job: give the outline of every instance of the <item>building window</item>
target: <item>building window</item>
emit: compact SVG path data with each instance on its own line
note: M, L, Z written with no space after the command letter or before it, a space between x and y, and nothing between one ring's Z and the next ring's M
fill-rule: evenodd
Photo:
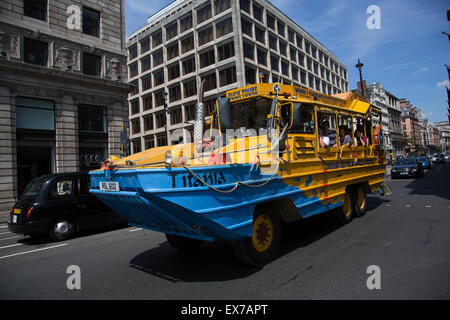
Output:
M89 8L83 7L83 33L86 34L96 37L99 37L100 23L100 12L97 11Z
M258 49L257 50L257 57L258 63L262 65L267 66L267 53L265 51Z
M179 65L178 63L172 66L168 67L168 80L170 81L179 77L180 76L180 72Z
M255 36L257 41L263 44L265 44L265 32L264 30L260 28L255 25Z
M183 54L193 49L194 47L194 37L192 36L189 37L182 40L181 41L181 53Z
M203 45L213 40L213 28L211 27L208 28L198 32L198 38L199 46Z
M172 125L177 124L182 122L182 111L181 106L177 107L176 107L170 110L170 124Z
M288 39L290 43L291 41L291 43L295 44L295 35L294 31L289 28L288 29Z
M231 16L230 18L229 18L224 20L216 24L216 38L222 37L223 36L233 31L232 20Z
M162 51L159 51L153 54L153 66L154 68L158 66L163 63L163 55Z
M183 75L185 75L191 73L195 71L195 59L193 58L189 58L191 59L184 60L182 63Z
M209 3L208 5L202 8L197 11L197 24L200 24L205 21L211 18L211 6Z
M154 48L162 44L162 32L161 30L156 33L152 35L152 44L153 48Z
M167 60L170 60L178 56L178 42L175 43L175 44L167 48Z
M135 119L131 120L131 122L132 134L136 134L140 133L140 118Z
M156 136L157 142L157 146L163 146L167 145L167 138L165 134L161 134Z
M87 75L98 76L100 76L101 68L101 57L99 56L90 54L83 52L83 73ZM135 64L136 66L136 75L137 73L137 64ZM130 67L130 74L131 72L131 65Z
M141 60L141 68L142 72L144 72L150 69L151 67L151 62L150 55L148 55L142 59Z
M151 94L144 96L143 99L143 107L144 111L150 110L152 107L152 98Z
M143 78L142 79L142 90L145 91L151 89L151 75L149 75Z
M150 50L150 40L148 37L146 38L140 42L140 48L141 48L140 50L141 54L142 54Z
M16 128L21 129L54 130L55 128L54 109L54 105L53 101L18 97L16 99Z
M133 150L133 153L138 153L142 151L141 147L141 143L140 139L136 139L131 142Z
M143 118L144 124L144 131L154 130L153 129L153 115L148 115Z
M267 26L271 29L275 31L275 17L269 13L266 13L266 16Z
M243 18L241 18L242 30L243 33L249 35L251 38L252 36L252 23L247 20Z
M202 77L201 76L201 81L205 80L204 89L204 91L208 91L216 88L217 87L216 76L216 72L209 74Z
M138 66L137 62L135 63L134 63L129 66L129 70L130 78L131 78L135 77L138 73ZM83 54L83 67L84 65L84 58L85 58ZM87 73L85 72L84 72L85 74ZM91 74L94 75L96 74ZM83 69L84 71L84 68Z
M282 74L285 75L289 75L289 70L288 72L289 67L289 63L286 62L282 60L281 62L281 66Z
M164 83L164 72L165 71L161 70L159 71L158 71L153 74L154 78L154 87L158 86Z
M155 93L155 107L159 107L164 105L165 100L165 96L164 91L160 91Z
M180 85L177 85L177 86L169 88L169 102L172 102L177 101L181 99L181 92Z
M137 49L137 45L134 45L128 49L129 55L129 60L132 60L137 57L138 53Z
M240 0L240 9L245 11L250 14L250 1L248 0Z
M284 37L285 35L285 24L283 23L279 20L277 21L277 25L278 33L279 35Z
M139 91L139 85L138 80L133 80L135 81L131 81L130 84L131 86L130 95L134 95L138 93Z
M291 46L290 47L290 58L292 62L296 62L297 60L297 50L295 49Z
M213 3L215 3L215 15L217 15L222 12L223 12L228 9L231 8L231 0L217 0Z
M300 35L296 35L296 37L297 47L301 49L303 48L303 39Z
M253 15L255 19L261 22L262 22L263 16L263 11L262 7L261 7L255 3L253 3Z
M218 47L218 60L221 61L229 58L234 56L235 55L234 50L234 43L232 42L230 42Z
M181 18L180 21L180 33L182 33L192 28L192 15L190 14L186 16Z
M175 21L175 23L167 27L166 28L166 40L169 40L177 36L177 24Z
M184 121L190 121L195 119L195 111L196 107L195 104L190 105L186 106L185 107L185 116L186 120ZM192 139L192 136L191 137Z
M24 38L24 62L43 66L47 66L48 54L48 44L45 42Z
M269 34L269 47L274 50L276 51L277 49L277 38Z
M102 107L86 105L80 105L78 108L78 115L79 131L84 132L107 133L106 116L106 108Z
M302 84L306 84L306 72L302 70L300 72L300 80Z
M287 56L287 44L280 40L279 43L280 53L285 56Z
M46 21L47 11L47 0L25 0L23 1L24 11L24 15L37 19L44 21Z
M271 67L273 71L277 71L278 73L279 69L279 58L274 56L272 56L270 57L271 63Z
M298 52L298 61L299 65L304 66L304 60L305 56L302 52Z
M145 146L146 150L149 149L150 149L155 147L155 144L153 136L148 136L150 137L144 137Z
M256 70L253 70L255 69L249 67L245 67L245 74L246 84L248 85L255 84L256 82Z
M165 126L165 112L160 112L155 114L156 126L156 128L161 128Z
M298 69L294 67L291 68L292 74L292 78L297 81L299 80L298 75Z
M251 45L244 41L243 43L243 47L244 57L250 59L250 60L254 60L254 46Z
M139 100L137 99L136 99L130 102L130 114L132 115L136 114L140 112Z
M225 86L236 82L237 81L236 74L236 69L234 65L233 67L225 69L219 71L219 80L220 86Z
M187 82L184 83L184 98L187 98L193 96L197 94L196 80L194 78L194 80Z
M200 67L203 68L207 66L211 65L215 63L214 49L211 50L203 53L199 55L200 61Z

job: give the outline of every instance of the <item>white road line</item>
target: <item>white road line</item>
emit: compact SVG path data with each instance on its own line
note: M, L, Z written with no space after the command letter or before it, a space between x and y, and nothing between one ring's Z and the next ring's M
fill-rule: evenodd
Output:
M411 207L411 205L407 204L409 205L404 206L407 207Z
M5 233L0 233L0 235L10 234L12 232L3 232Z
M129 232L134 232L135 231L142 230L142 228L137 228L135 229L129 230Z
M389 204L384 205L387 207L388 207L392 206Z
M24 245L21 243L17 243L19 244L16 244L5 246L0 247L0 249L3 249L17 246Z
M5 226L0 226L0 229L7 228L6 224Z
M66 244L62 244L54 246L42 248L34 250L27 251L18 253L5 256L0 257L0 259L2 259L15 256L31 253L35 252L40 251L51 249L68 245L67 242Z
M428 208L431 208L431 205L427 205L424 207Z
M6 238L0 239L0 241L12 239L20 237L19 235L17 236Z

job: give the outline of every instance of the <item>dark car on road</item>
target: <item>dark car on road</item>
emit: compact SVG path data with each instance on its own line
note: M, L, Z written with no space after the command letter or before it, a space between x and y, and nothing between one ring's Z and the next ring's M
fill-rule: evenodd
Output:
M432 158L432 162L435 163L445 163L445 158L443 154L434 154Z
M431 163L430 159L426 156L420 156L416 158L418 162L420 162L422 165L423 169L431 169Z
M405 158L403 159L399 159L391 169L391 177L392 179L400 177L423 177L424 173L423 168L421 163L414 158Z
M126 224L123 220L93 195L89 193L90 179L88 173L61 173L47 175L34 179L28 184L20 198L11 209L8 225L9 230L14 233L35 236L49 235L51 239L57 241L66 240L80 230L121 223Z

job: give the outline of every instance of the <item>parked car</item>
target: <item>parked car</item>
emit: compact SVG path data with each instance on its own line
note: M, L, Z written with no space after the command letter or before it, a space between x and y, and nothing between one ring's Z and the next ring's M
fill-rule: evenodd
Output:
M449 160L449 154L444 154L444 156L445 160Z
M418 162L419 161L422 165L423 169L431 169L431 163L430 159L426 156L420 156L416 158Z
M34 179L28 184L20 198L12 207L8 224L9 230L14 233L35 236L47 235L55 241L67 240L80 230L108 225L125 223L122 219L105 205L96 197L89 193L90 179L88 173L61 173L47 175Z
M434 154L432 158L432 163L445 163L445 158L443 154Z
M416 177L418 178L423 177L424 174L422 164L414 158L406 158L404 159L399 159L392 168L391 171L391 178L393 179L399 177Z

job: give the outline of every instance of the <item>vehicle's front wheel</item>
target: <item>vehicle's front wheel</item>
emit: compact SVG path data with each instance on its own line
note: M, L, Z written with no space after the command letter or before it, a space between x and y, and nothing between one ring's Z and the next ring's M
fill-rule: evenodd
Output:
M180 251L185 252L190 252L194 251L200 247L203 243L203 241L201 240L190 238L175 235L167 234L166 233L166 237L169 243L175 248Z
M51 239L55 241L62 241L72 238L76 231L76 225L74 221L70 218L68 217L60 217L53 221L51 225L50 226L48 233Z
M256 210L253 221L253 231L252 236L238 241L233 242L233 249L236 256L240 262L256 267L260 267L274 259L279 247L281 236L281 225L279 217L270 207L261 207Z

